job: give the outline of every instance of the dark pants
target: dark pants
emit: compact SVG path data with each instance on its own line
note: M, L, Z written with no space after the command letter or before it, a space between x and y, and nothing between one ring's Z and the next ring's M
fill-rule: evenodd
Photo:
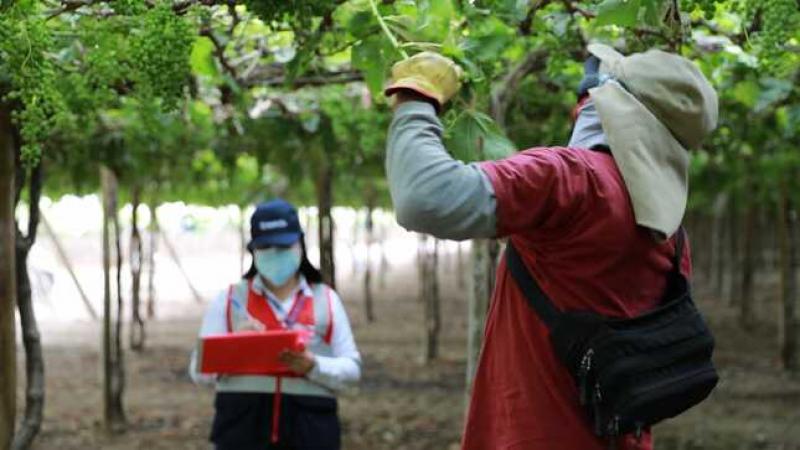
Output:
M215 412L210 439L215 445L217 450L339 450L341 446L341 433L337 410L337 401L331 398L282 394L279 430L279 441L275 444L271 443L273 408L273 395L260 393L230 393L224 392L216 394L215 405Z

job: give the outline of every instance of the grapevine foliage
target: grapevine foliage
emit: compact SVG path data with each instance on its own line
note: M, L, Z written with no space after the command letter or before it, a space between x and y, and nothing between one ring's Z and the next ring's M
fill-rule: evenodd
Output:
M337 2L329 0L243 0L248 10L256 14L260 19L269 24L278 23L288 23L293 25L296 30L308 30L314 22L314 18L322 17L331 13L335 8Z
M115 11L119 14L124 15L134 16L142 14L147 11L148 7L144 0L115 0L113 3L113 7Z
M786 47L793 37L797 38L800 27L800 8L795 0L763 0L763 30L760 34L762 48L761 59L765 67L770 71L777 74L786 74L792 69L786 65L792 63L786 60ZM795 44L800 43L795 40Z
M553 2L424 0L243 0L236 23L226 5L195 6L185 15L175 14L173 2L126 0L99 3L48 22L32 0L21 0L0 18L0 89L12 105L24 140L26 161L35 161L44 145L77 149L105 147L95 158L73 163L88 166L100 161L143 174L136 183L156 177L167 192L188 192L201 185L206 193L235 186L218 178L221 173L236 174L246 154L248 173L258 173L264 163L299 182L315 175L305 167L325 156L357 180L351 186L370 185L381 173L386 127L392 114L382 93L392 65L406 55L430 49L455 59L466 71L464 87L442 116L447 144L455 156L465 160L503 157L515 148L565 143L570 127L569 112L575 101L574 88L580 80L586 42L602 40L630 53L658 46L696 60L720 93L721 129L709 140L707 151L699 153L691 167L695 186L707 186L710 194L729 187L719 180L736 180L752 165L777 171L789 166L782 142L796 140L800 114L797 82L800 69L800 16L796 0L579 0ZM544 55L508 96L502 129L491 118L493 92L515 66L531 54ZM365 94L362 86L312 88L299 92L290 86L296 78L314 79L358 69L372 96ZM284 86L238 85L220 59L222 53L242 77L261 72L268 79L285 78ZM275 99L275 106L261 118L248 117L255 100ZM224 50L207 38L197 39L198 27L211 25ZM179 168L196 164L191 177ZM194 74L198 89L186 89ZM198 122L188 117L204 110ZM321 146L330 136L336 145ZM194 73L189 59L195 49Z
M41 157L44 142L53 129L57 128L65 113L64 102L57 87L58 75L53 63L46 55L54 46L52 35L44 20L36 17L30 4L25 3L13 7L0 15L0 73L9 75L6 80L0 79L0 96L14 107L14 118L23 141L21 157L25 165L35 165Z
M130 43L132 57L131 61L136 79L136 89L144 96L160 97L168 109L174 108L183 94L183 90L191 78L190 56L195 34L187 21L175 15L169 6L162 5L152 8L143 15L141 27Z
M680 4L681 4L681 9L685 11L691 11L695 8L702 12L704 18L708 20L712 20L716 13L716 8L717 0L682 0Z

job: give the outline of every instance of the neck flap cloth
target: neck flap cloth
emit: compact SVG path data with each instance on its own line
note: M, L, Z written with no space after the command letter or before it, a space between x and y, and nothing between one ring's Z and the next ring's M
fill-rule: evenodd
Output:
M637 224L653 230L665 238L673 235L679 227L685 212L688 195L689 150L699 147L704 139L716 128L718 117L718 100L716 92L696 65L683 57L658 50L624 56L609 46L591 43L587 49L601 60L601 85L589 91L599 114L608 143L630 195Z

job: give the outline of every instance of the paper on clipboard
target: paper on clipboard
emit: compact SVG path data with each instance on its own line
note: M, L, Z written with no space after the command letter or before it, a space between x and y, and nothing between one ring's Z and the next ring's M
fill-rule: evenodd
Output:
M252 331L229 334L210 335L200 339L198 345L198 358L199 372L205 374L234 375L249 375L298 376L279 360L279 354L285 350L301 351L305 348L303 332L299 331L282 331Z

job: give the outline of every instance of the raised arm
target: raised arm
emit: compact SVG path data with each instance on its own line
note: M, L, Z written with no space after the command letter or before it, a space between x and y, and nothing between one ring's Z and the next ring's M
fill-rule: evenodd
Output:
M430 234L439 238L459 240L474 238L489 238L496 236L496 203L492 186L487 176L478 165L461 163L450 156L442 143L443 128L431 103L400 96L402 103L396 108L387 143L386 167L392 199L399 224L410 230Z

